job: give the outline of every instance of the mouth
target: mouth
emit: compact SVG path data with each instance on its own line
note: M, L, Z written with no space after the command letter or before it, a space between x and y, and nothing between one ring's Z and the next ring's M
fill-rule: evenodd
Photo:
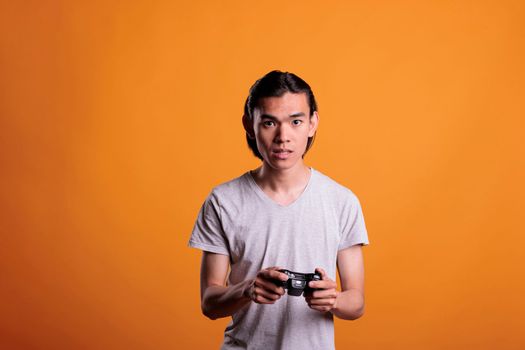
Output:
M283 160L288 158L292 151L287 149L274 149L273 151L272 149L272 154L273 154L275 158Z

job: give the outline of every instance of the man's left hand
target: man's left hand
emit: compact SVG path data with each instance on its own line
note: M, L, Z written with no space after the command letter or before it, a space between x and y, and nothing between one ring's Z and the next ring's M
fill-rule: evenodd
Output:
M317 267L315 271L321 275L321 281L309 281L309 287L319 289L305 295L306 301L310 308L317 310L321 312L327 312L337 307L337 299L340 292L336 290L337 286L336 282L328 277L324 269Z

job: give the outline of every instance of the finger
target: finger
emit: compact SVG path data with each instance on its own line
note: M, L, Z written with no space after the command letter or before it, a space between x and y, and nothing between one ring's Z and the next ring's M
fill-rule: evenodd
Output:
M257 303L272 304L284 294L284 289L281 294L277 294L267 290L262 286L260 285L261 279L256 278L250 286L248 291L248 295L251 300Z
M275 294L282 295L284 294L284 289L282 286L278 286L275 282L271 280L267 280L263 278L262 278L257 277L255 281L255 285L260 288L265 289L267 292Z
M260 271L278 271L283 269L282 267L276 266L271 266L273 267L268 267Z
M271 293L270 293L264 289L256 286L254 286L252 294L252 299L256 302L262 303L266 303L268 304L273 303L278 300L281 296L277 294Z
M310 297L313 299L319 299L336 298L338 295L338 291L334 289L328 289L324 290L321 290L313 291Z
M313 305L315 306L310 306L310 308L321 312L327 312L331 310L332 308L329 306L317 306Z
M271 266L273 267L268 267L263 270L281 270L282 268L283 267L275 266Z
M249 296L251 300L257 303L263 304L267 304L275 302L273 299L270 299L265 296L265 293L261 293L261 289L255 285L255 280L254 282L250 287L249 292Z
M320 311L327 311L333 309L335 305L335 300L332 302L327 299L317 299L307 298L306 301L309 307ZM323 310L320 310L324 308L327 308Z
M307 301L307 303L311 306L332 306L332 308L335 304L336 300L335 298L320 298L322 299L316 298L312 298Z
M337 283L334 281L328 278L327 279L319 281L310 281L309 283L309 287L319 289L330 289L335 288L337 287Z
M326 304L326 300L336 300L340 292L336 291L326 291L322 290L324 291L317 291L307 296L305 296L305 299L308 304Z
M253 299L252 297L253 302L257 303L258 304L273 304L277 301L269 299L262 297L264 296L258 295L254 295Z
M288 278L288 276L281 272L277 270L280 268L274 267L276 268L272 268L266 269L261 271L259 275L264 278L268 280L277 280L285 282Z

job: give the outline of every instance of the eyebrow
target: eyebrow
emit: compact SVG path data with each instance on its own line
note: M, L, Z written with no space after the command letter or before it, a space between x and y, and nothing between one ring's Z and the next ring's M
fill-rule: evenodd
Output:
M267 114L262 114L260 118L263 119L279 120L278 119L278 118L274 116ZM305 115L305 113L301 112L297 112L299 113L294 113L290 115L289 114L289 118L293 118L304 117Z

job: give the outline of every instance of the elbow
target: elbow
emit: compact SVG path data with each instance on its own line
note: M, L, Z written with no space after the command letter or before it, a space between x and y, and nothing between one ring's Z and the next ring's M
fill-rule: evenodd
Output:
M351 321L356 320L360 318L364 315L364 305L360 307L352 310L348 310L345 312L339 312L335 314L338 317L345 320L349 320Z
M203 315L207 317L207 318L211 320L215 320L219 318L219 317L211 313L207 312L204 312L203 310Z
M364 308L360 308L362 309L358 310L350 315L349 316L348 320L356 320L360 318L364 315Z
M362 306L352 312L347 319L350 320L356 320L360 318L364 315L364 305L360 305Z
M365 309L365 303L363 294L359 292L359 293L354 294L354 298L351 298L346 306L346 312L343 313L342 317L346 320L356 320L360 318L364 315Z
M211 320L215 320L218 318L219 318L210 308L210 307L205 304L204 301L201 304L201 308L202 314Z

